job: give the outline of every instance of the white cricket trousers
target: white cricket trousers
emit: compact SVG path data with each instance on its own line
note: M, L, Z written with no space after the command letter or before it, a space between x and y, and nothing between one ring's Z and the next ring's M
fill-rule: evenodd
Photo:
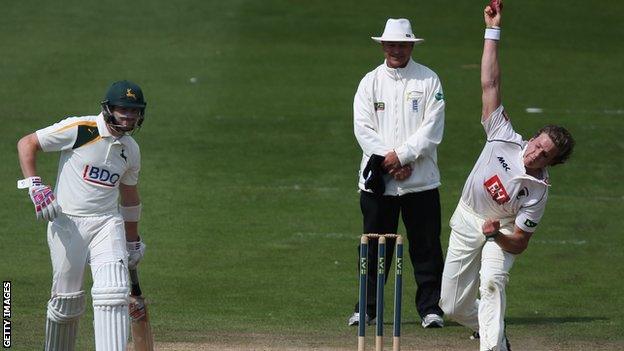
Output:
M440 305L446 316L471 329L480 333L480 351L488 350L507 351L504 332L504 320L506 304L506 295L505 290L509 277L509 272L516 256L503 250L494 241L487 241L482 232L482 225L486 219L479 216L461 200L450 221L451 232L442 280ZM504 236L513 233L514 220L509 218L501 220L501 232Z
M125 350L128 333L128 306L129 284L127 266L127 255L124 222L120 214L112 214L88 217L80 217L60 214L54 221L48 224L47 238L52 262L53 278L50 300L48 306L46 329L46 351L74 351L79 319L85 309L85 293L83 289L84 272L87 264L91 267L93 286L91 290L94 310L94 330L97 351Z
M120 215L114 214L90 217L79 217L62 214L52 222L48 223L48 242L52 264L53 273L52 294L59 293L69 293L82 290L86 264L90 265L94 281L98 278L95 274L100 266L104 264L122 260L127 267L127 254L124 223Z

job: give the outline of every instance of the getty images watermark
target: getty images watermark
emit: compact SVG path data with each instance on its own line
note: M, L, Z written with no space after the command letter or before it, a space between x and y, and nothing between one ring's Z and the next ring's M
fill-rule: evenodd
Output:
M2 313L3 317L3 343L2 341L3 348L10 348L11 346L11 291L11 281L3 281L3 293L2 297L3 305Z

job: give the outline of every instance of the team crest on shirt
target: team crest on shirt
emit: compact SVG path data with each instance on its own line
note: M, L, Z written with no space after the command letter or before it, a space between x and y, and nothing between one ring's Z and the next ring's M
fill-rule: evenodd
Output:
M503 184L498 175L495 175L485 181L484 185L486 189L491 196L494 201L502 205L510 200L508 193L503 185Z
M419 108L419 99L422 95L422 93L417 91L410 91L407 95L407 100L412 102L411 103L411 108L413 112L418 112Z
M377 111L384 111L385 109L385 103L383 102L375 102L374 105L374 110Z
M516 199L520 199L522 197L528 196L529 194L528 188L527 187L523 187L519 192L517 196L516 195Z
M114 187L119 180L121 175L112 172L102 167L98 167L89 165L86 165L83 172L83 179L88 182L108 187Z

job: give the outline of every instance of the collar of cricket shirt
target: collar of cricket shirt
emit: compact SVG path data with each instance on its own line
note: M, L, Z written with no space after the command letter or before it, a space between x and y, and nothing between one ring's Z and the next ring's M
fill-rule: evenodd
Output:
M107 138L109 137L113 138L113 144L123 144L122 140L125 135L126 134L122 134L122 135L117 137L113 135L112 134L108 128L108 127L105 121L102 113L101 113L97 116L96 121L98 128L99 135L103 138Z
M518 176L517 178L526 179L539 183L548 187L551 186L549 177L548 166L541 169L541 173L539 178L531 175L527 173L525 168L523 175ZM523 145L521 150L519 154L520 164L524 165L523 157L526 150L528 146L528 142L523 140Z
M111 137L112 135L108 128L106 123L104 119L103 113L100 113L97 117L96 119L99 135L104 138L105 137Z
M410 58L406 66L402 68L392 68L387 65L386 60L384 60L384 65L383 63L384 68L384 72L392 79L394 80L398 80L405 79L407 76L407 72L412 69L415 64L415 63L412 58Z

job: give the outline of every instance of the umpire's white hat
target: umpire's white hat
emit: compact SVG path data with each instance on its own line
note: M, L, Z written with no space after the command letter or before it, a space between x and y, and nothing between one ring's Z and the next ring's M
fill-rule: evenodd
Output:
M407 42L420 43L425 40L421 38L416 38L412 31L410 21L404 18L396 19L391 18L387 20L383 34L379 37L370 37L375 41L380 43L385 41L386 42Z

